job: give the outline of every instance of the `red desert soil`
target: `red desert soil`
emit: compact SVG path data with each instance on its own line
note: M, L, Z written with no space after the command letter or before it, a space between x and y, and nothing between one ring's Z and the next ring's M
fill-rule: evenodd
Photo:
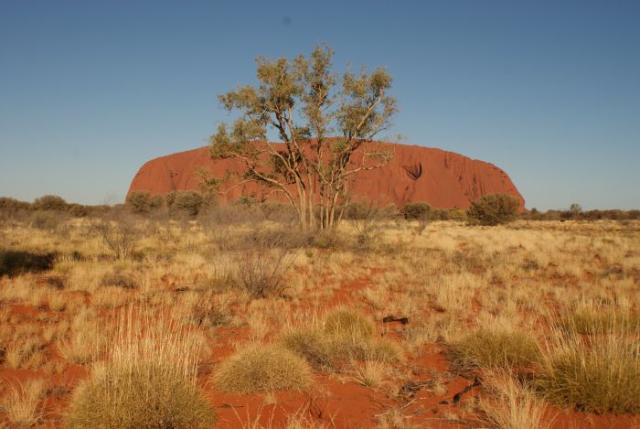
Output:
M374 201L381 205L395 204L401 206L409 202L426 202L436 208L467 208L471 202L486 194L506 193L516 197L524 208L524 200L506 173L492 164L435 148L387 143L381 144L394 154L392 160L382 168L361 172L350 186L355 200ZM213 178L223 178L227 172L239 172L241 164L233 159L211 160L207 146L196 149L156 158L144 164L136 174L129 188L129 192L148 192L155 195L162 195L173 191L198 190L201 182L199 171L204 170ZM242 195L255 197L259 200L267 199L269 190L262 189L254 183L237 184L232 181L226 186L225 201L234 201Z

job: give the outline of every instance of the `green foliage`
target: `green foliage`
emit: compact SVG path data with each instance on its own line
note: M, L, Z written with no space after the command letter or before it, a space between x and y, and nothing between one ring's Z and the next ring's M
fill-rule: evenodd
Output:
M383 69L379 68L370 73L344 73L340 79L332 71L332 49L318 47L307 57L300 55L292 60L281 58L273 60L258 57L256 74L259 83L255 86L246 85L220 96L219 100L226 110L239 110L240 116L232 125L220 124L211 139L210 151L213 158L235 158L245 167L240 177L280 190L296 210L302 227L316 226L322 229L331 227L339 219L337 207L347 201L345 181L358 172L378 167L388 161L390 155L381 149L363 151L362 165L357 168L350 162L353 154L367 142L368 147L373 146L372 138L388 126L396 110L395 99L386 94L391 86L391 76ZM283 143L281 148L265 142L268 131L275 132ZM331 139L328 135L336 129L342 137ZM316 201L315 209L310 205L301 201Z
M275 346L266 346L254 345L237 352L221 364L213 376L213 380L217 387L224 391L242 393L265 392L288 389L303 390L311 384L311 370L305 361L293 353L283 348Z
M34 200L32 207L37 210L41 210L62 211L67 210L68 204L63 198L55 195L45 195Z
M132 212L142 214L146 214L161 207L163 202L162 196L153 196L147 192L131 192L127 197L126 201L126 205L130 208Z
M428 203L422 202L417 202L415 203L407 203L402 209L402 213L406 220L428 220L432 211L431 207Z
M167 195L166 199L167 205L172 213L182 213L191 216L195 216L199 214L204 205L205 201L203 197L200 193L192 191L176 191Z
M471 222L483 225L493 226L510 222L516 219L519 207L519 202L512 196L505 194L493 194L484 196L472 203L467 212L467 217Z

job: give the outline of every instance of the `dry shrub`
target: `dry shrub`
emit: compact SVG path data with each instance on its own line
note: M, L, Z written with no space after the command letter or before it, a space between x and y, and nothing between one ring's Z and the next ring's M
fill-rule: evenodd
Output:
M305 361L295 354L286 349L276 346L252 345L236 353L220 365L219 369L214 374L213 379L217 387L223 391L245 393L271 391L289 389L304 390L311 384L311 370Z
M582 411L601 413L640 413L640 335L623 330L604 332L586 336L581 334L576 330L568 331L556 332L555 341L546 348L544 355L543 374L538 378L536 385L544 396L555 403L565 406L571 406Z
M129 220L121 219L116 221L104 221L98 224L93 227L96 232L101 238L106 247L108 248L116 259L121 260L131 257L137 240L137 231L133 224Z
M502 368L525 368L540 361L541 357L540 350L535 340L525 333L505 330L496 330L483 328L466 336L452 346L452 351L455 362L461 369L483 368L487 369Z
M80 385L74 394L66 420L66 426L71 429L94 428L130 428L151 429L162 428L181 429L210 428L216 419L207 401L203 398L196 385L197 363L201 344L186 332L167 321L145 317L141 323L131 311L121 318L115 342L112 347L110 358L106 363L94 366L91 378Z
M401 354L393 342L373 338L373 325L371 321L356 311L341 308L328 313L322 321L314 323L307 327L296 329L291 329L283 335L281 340L284 346L305 358L310 364L319 369L326 370L339 370L347 364L353 361L374 361L386 363L398 362Z
M277 296L282 294L286 288L284 281L284 276L291 264L291 255L280 234L269 235L260 234L246 237L243 245L243 250L236 255L237 276L236 283L254 298L265 298L269 296Z

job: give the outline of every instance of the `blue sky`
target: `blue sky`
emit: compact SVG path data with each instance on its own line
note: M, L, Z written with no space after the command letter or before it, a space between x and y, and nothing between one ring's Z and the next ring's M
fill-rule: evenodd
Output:
M0 194L27 200L50 192L79 203L121 202L136 171L143 162L156 156L204 145L218 122L230 119L215 97L239 84L254 82L255 56L292 56L310 51L319 42L334 48L336 68L384 65L394 77L393 92L401 107L390 135L402 134L404 142L447 149L494 163L508 172L531 208L564 208L575 201L587 208L640 208L640 1L355 1L351 2L145 1L54 1L0 0Z

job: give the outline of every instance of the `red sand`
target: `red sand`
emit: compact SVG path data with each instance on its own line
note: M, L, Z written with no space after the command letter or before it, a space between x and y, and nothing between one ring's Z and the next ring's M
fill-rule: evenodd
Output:
M467 208L471 202L486 194L506 193L515 196L524 208L524 200L506 173L492 164L435 148L385 143L384 147L394 153L393 159L384 167L361 173L350 186L354 200L374 201L381 205L395 204L401 206L408 202L426 202L437 208ZM184 190L198 190L201 182L198 170L203 169L216 178L222 178L226 172L240 172L241 163L233 160L211 160L207 146L154 159L144 164L137 173L130 186L129 192L145 191L155 195ZM225 186L226 193L222 199L227 202L236 200L242 195L254 197L260 201L271 197L273 190L265 189L252 182L236 186L233 181Z

